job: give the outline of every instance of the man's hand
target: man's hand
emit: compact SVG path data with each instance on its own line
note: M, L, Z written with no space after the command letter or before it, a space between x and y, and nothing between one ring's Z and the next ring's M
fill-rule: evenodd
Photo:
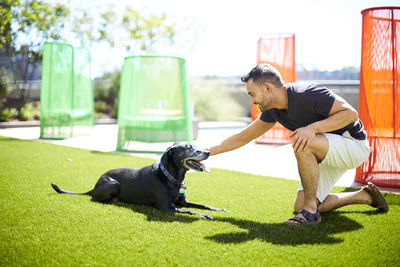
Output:
M307 126L307 127L298 128L289 135L292 139L292 146L295 152L299 152L304 151L315 136L315 132L312 128Z

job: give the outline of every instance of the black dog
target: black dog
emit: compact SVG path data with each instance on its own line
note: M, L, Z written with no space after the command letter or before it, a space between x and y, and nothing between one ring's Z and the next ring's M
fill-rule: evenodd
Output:
M212 216L174 207L189 207L217 211L226 211L226 209L213 208L205 205L188 202L186 198L184 182L186 172L190 169L198 171L209 171L200 161L207 159L209 156L209 152L196 149L191 143L175 143L173 146L169 147L162 156L160 161L148 166L139 169L125 168L114 169L107 172L102 175L97 182L93 190L83 193L76 193L63 190L56 185L52 184L52 186L56 192L92 196L92 200L104 203L110 203L120 201L128 203L154 206L162 211L182 213L196 215L206 219L213 219Z

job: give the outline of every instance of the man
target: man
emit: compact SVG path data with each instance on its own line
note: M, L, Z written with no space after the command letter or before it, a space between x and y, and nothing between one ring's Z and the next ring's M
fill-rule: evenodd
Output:
M289 224L299 224L304 225L318 223L322 220L319 212L327 212L346 205L355 204L367 204L377 208L382 212L388 212L388 204L375 185L370 183L359 191L353 192L334 194L329 193L339 178L343 175L346 170L359 166L367 159L370 153L370 149L362 123L358 118L358 112L342 98L336 95L324 86L313 83L291 83L283 84L280 73L274 68L266 63L255 67L246 75L241 78L246 84L246 88L252 104L257 104L262 112L259 118L242 131L227 138L219 144L208 149L212 155L234 150L250 142L272 128L277 121L287 128L293 131L290 135L295 156L297 161L299 174L301 179L294 205L297 215L284 223Z

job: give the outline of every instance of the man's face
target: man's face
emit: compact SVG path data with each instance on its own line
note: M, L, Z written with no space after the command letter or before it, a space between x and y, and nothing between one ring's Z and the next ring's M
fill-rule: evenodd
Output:
M258 84L253 82L253 79L249 79L246 84L246 88L249 96L250 98L250 103L258 105L262 113L263 112L267 110L270 109L271 103L271 99L268 92L266 84Z

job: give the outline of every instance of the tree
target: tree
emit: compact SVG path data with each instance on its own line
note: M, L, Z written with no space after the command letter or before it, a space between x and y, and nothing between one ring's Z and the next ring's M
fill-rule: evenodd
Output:
M129 37L125 43L125 49L128 51L134 50L136 47L136 50L141 50L147 52L156 52L157 50L155 44L159 43L166 42L171 45L174 43L174 37L176 33L174 23L168 23L166 14L164 13L159 16L152 15L146 16L141 15L137 10L131 7L128 7L127 10L123 16L122 23L122 28L129 33ZM137 43L131 41L133 38ZM132 44L136 44L136 46L132 46Z
M49 4L44 0L4 0L0 7L0 46L8 56L14 81L19 80L26 82L31 70L36 68L41 59L41 53L44 41L63 40L65 38L78 40L80 45L92 46L103 41L112 47L117 43L122 45L127 51L159 52L156 45L173 45L176 32L176 24L169 22L166 14L156 15L141 13L132 7L128 7L122 17L117 15L110 3L103 12L91 12L82 8L72 7L72 11L62 3Z
M131 7L125 8L123 12L116 12L115 7L112 3L97 1L90 2L90 8L81 7L82 2L75 6L70 2L69 6L54 1L44 0L2 0L0 7L0 49L3 49L9 58L10 72L14 81L21 81L25 84L34 69L40 65L44 41L65 40L75 45L82 45L93 47L103 42L110 47L119 46L129 53L146 52L168 54L185 51L181 47L175 46L175 37L187 33L192 37L194 33L192 29L186 27L187 23L173 21L165 14L157 15L141 12ZM187 49L193 41L189 41L184 37L184 44ZM24 98L23 89L19 87L19 97Z
M64 27L64 23L70 12L68 8L62 4L51 5L40 0L3 0L3 4L0 5L0 48L4 50L8 57L11 68L11 74L14 81L20 80L25 83L33 69L37 67L41 60L42 54L42 48L44 40L53 40L62 39L61 31ZM20 97L24 98L21 87L18 87Z
M0 107L1 107L3 100L2 102L1 98L6 98L11 90L11 88L9 80L9 76L7 71L4 67L0 67Z
M72 16L73 31L75 38L79 40L82 45L92 46L104 41L113 48L116 44L129 52L161 52L160 46L167 45L172 46L174 43L174 38L176 34L176 24L169 21L168 16L164 13L160 15L146 14L132 7L128 6L122 15L119 15L114 9L114 4L109 4L105 7L98 7L94 4L93 9L98 12L92 13L88 10L75 8ZM106 10L103 12L100 10Z
M71 34L74 38L78 40L80 45L92 46L100 42L104 41L113 47L115 43L112 33L116 30L118 18L116 12L114 12L110 6L106 11L102 12L95 12L94 14L90 13L83 8L73 8L73 11L69 21L70 25ZM98 10L94 4L94 9Z

